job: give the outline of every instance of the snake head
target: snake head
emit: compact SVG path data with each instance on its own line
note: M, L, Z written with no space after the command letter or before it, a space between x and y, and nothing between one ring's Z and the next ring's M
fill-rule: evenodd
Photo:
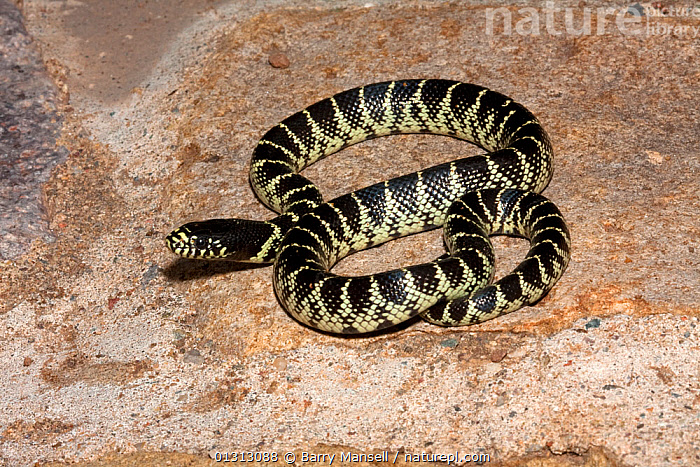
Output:
M170 250L181 257L195 259L219 259L248 262L268 262L260 253L273 227L266 222L237 219L213 219L205 221L188 223L172 231L166 238L166 244Z

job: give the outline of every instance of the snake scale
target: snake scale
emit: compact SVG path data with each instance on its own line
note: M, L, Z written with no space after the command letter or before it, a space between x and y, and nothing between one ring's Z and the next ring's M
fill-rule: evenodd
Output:
M558 207L540 195L552 177L552 148L544 129L529 111L506 96L473 84L444 80L403 80L373 84L345 91L318 102L282 121L265 134L254 150L250 168L250 182L260 200L281 215L268 221L218 219L188 223L173 231L165 241L171 250L182 257L273 263L273 284L278 298L286 310L299 321L317 329L340 334L364 333L392 327L418 314L437 325L452 326L479 323L539 301L562 276L570 258L570 236ZM347 146L375 137L401 133L430 133L455 137L475 144L486 150L486 154L464 158L372 185L324 203L318 187L298 173L312 163ZM360 277L343 277L329 272L333 265L349 254L402 236L443 226L449 254L427 263ZM531 247L524 261L513 271L492 284L495 258L489 236L497 233L529 238Z

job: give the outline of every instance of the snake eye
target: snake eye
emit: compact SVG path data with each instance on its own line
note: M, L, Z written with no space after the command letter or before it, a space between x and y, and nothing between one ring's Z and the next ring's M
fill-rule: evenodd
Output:
M194 245L196 249L202 250L206 249L207 245L207 242L205 238L201 237L197 237L194 241Z

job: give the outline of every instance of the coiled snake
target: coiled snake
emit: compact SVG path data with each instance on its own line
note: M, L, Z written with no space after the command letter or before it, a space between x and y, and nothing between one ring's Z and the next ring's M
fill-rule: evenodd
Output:
M266 133L255 148L250 167L250 182L261 201L282 215L268 221L220 219L188 223L168 234L167 246L181 257L274 263L273 282L278 299L291 315L307 325L329 332L347 334L368 332L391 327L418 314L432 323L449 326L478 323L531 304L543 297L562 275L570 259L570 237L562 216L555 205L540 195L552 177L552 150L548 137L536 118L526 109L505 96L475 85L445 80L404 80L373 84L339 93L285 119ZM476 144L489 153L439 165L361 189L324 203L316 185L298 173L315 161L352 144L375 137L401 133L428 133L453 136ZM332 274L329 269L346 255L396 238L443 225L449 255L428 263L367 276L345 277ZM495 260L488 235L498 233L527 237L532 244L524 261L512 272L491 285Z

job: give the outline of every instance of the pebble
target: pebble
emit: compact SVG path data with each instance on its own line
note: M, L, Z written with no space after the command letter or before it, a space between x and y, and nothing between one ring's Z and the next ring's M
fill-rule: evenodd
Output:
M269 55L268 60L271 66L275 68L284 69L288 68L290 65L290 61L288 57L284 53L278 52L274 52Z

